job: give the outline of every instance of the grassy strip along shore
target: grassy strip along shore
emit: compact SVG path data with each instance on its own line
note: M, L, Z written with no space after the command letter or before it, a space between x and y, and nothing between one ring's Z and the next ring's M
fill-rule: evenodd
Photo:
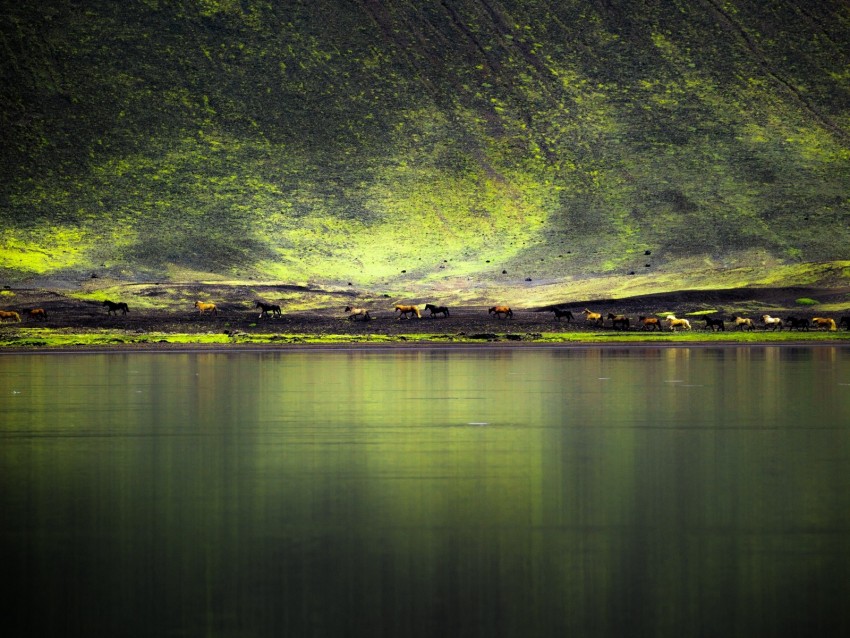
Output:
M0 352L6 350L116 348L128 346L156 349L171 346L233 346L340 345L353 344L376 345L403 344L416 345L497 343L552 344L675 344L740 344L744 345L801 343L812 344L825 343L850 344L850 331L829 332L825 331L793 332L753 331L749 332L729 331L645 332L589 331L523 333L519 332L382 334L378 333L352 334L256 333L229 331L218 333L170 333L158 332L142 333L113 330L81 331L34 328L0 332Z

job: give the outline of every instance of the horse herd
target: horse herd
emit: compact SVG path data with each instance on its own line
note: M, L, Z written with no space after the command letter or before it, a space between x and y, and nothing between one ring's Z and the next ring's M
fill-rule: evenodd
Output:
M784 329L808 331L812 328L822 330L835 331L842 327L850 331L850 316L843 316L837 321L830 317L816 317L809 319L791 316L783 318L763 314L758 321L748 317L738 316L725 318L706 315L692 321L704 321L704 330L725 331L727 322L736 330L751 331L759 327L765 330L780 331ZM614 330L630 330L632 325L644 331L660 331L664 328L674 331L692 329L691 320L677 317L672 313L656 316L638 316L634 324L627 315L610 313L604 315L586 308L575 314L569 309L556 307L551 309L559 323L564 317L569 324L577 320L576 314L584 316L586 325L598 328L605 328L607 321ZM450 317L450 309L445 306L427 303L422 310L416 305L395 305L393 313L399 320L413 318L421 319L424 312L430 312L429 317ZM280 306L256 300L253 308L261 310L257 319L280 317L282 313ZM345 306L345 312L350 321L370 321L374 317L366 307ZM107 315L125 315L130 311L127 303L104 300L102 306L107 307ZM488 308L488 314L498 319L513 319L514 312L508 305L497 305ZM194 307L200 315L217 315L218 309L215 303L196 301ZM43 321L47 319L47 311L43 308L22 310L24 318ZM20 312L0 310L0 321L22 322Z
M763 329L775 331L784 329L809 331L812 327L822 330L835 331L842 327L850 330L850 316L842 316L837 323L832 317L815 317L810 320L793 316L789 316L784 319L765 314L760 317L760 324ZM734 330L755 330L759 324L751 318L736 315L727 319L706 315L693 321L704 321L704 329L717 332L726 330L726 321L730 322ZM637 324L644 330L662 330L662 323L671 330L692 330L690 320L676 317L674 313L667 313L663 318L643 316L637 317ZM626 315L610 313L605 317L600 313L585 308L579 314L585 314L585 321L598 327L604 327L606 321L610 321L612 329L629 330L631 320ZM576 318L570 310L556 308L552 310L559 321L563 316L570 322Z

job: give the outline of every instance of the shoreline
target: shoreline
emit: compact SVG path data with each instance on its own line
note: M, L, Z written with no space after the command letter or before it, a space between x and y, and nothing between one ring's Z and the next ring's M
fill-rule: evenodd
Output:
M512 341L506 340L450 342L424 341L409 342L405 341L365 342L361 341L318 343L147 343L62 345L58 346L0 346L0 355L43 354L195 354L200 353L219 354L252 352L257 353L313 351L350 351L354 350L371 351L460 350L519 349L645 349L727 348L808 347L839 347L850 348L850 339L757 340L753 341L696 339L679 341L655 341L651 340L605 341L583 340L557 341Z

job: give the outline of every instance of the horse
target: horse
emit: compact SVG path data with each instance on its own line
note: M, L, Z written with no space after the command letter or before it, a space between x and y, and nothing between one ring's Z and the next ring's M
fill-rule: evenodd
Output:
M703 319L705 322L705 330L711 329L713 331L725 331L725 324L723 318L714 318L707 316L703 317Z
M806 319L790 316L785 318L785 322L788 326L789 330L791 330L795 328L804 330L809 331L810 327L810 323Z
M122 314L127 314L129 311L128 305L124 302L113 302L109 300L105 300L102 305L108 307L108 315L113 313L117 315L118 311L122 311Z
M836 331L837 329L834 319L825 317L815 317L812 319L812 323L815 324L818 329L822 328L829 331Z
M629 329L629 318L624 315L615 315L612 313L608 313L607 319L611 320L612 324L612 328Z
M47 319L47 315L46 311L42 308L35 309L30 309L26 311L27 317L31 319L36 319L44 321L48 320Z
M765 324L765 331L769 326L772 330L776 331L777 327L781 331L783 327L783 323L781 318L775 317L766 314L761 317L762 322Z
M368 310L364 308L345 306L345 312L349 313L348 319L353 321L357 320L368 321L372 318L371 317Z
M0 311L0 321L4 321L6 319L11 319L16 322L21 322L21 317L17 312L13 311Z
M198 309L200 314L202 315L206 313L217 315L217 308L215 303L208 303L197 301L194 303L194 307Z
M656 317L651 317L639 316L638 320L643 326L643 330L661 330L660 320Z
M553 308L554 316L560 322L561 317L566 317L568 322L572 322L574 318L573 313L567 309Z
M419 320L421 317L420 311L416 305L396 305L393 312L399 312L399 319L407 318L409 314L410 315L415 315Z
M602 313L597 313L593 312L586 308L580 313L586 315L586 321L591 322L595 322L602 326L603 320Z
M494 314L498 318L500 314L504 318L512 318L513 314L512 309L508 306L494 306L488 309L488 314Z
M839 320L838 324L837 324L839 328L845 325L847 329L850 330L850 316L842 316Z
M281 309L279 305L270 304L266 304L258 300L257 300L254 308L261 308L261 312L258 318L260 318L269 313L272 313L272 316L281 316Z
M443 306L439 306L432 304L426 304L424 309L430 311L430 316L432 317L438 314L443 314L446 318L450 315L448 307Z
M690 322L686 319L680 319L671 314L666 317L666 320L672 332L677 327L682 329L691 330Z
M754 330L755 326L752 320L753 319L736 316L733 320L735 324L736 328L743 331L745 329L750 330Z

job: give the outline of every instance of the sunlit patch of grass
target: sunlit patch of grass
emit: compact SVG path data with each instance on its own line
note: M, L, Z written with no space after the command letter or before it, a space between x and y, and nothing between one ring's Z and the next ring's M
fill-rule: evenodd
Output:
M795 300L795 304L806 306L812 306L817 305L821 303L816 300L810 298L802 297L804 298L799 298Z

